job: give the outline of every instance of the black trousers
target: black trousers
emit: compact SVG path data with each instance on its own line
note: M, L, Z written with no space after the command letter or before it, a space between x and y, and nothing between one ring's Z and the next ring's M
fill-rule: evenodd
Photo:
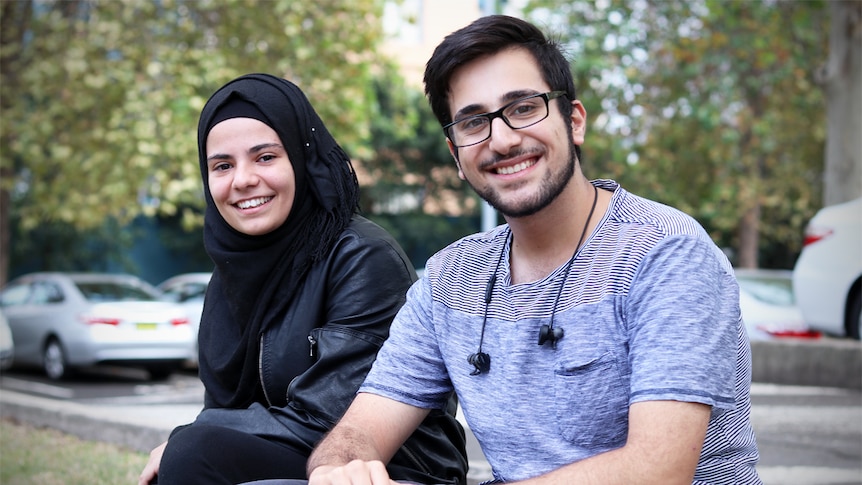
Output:
M192 425L175 432L169 439L160 464L156 482L160 485L216 485L221 484L230 485L257 480L281 478L286 479L306 479L305 467L308 456L284 444L246 433L212 425Z

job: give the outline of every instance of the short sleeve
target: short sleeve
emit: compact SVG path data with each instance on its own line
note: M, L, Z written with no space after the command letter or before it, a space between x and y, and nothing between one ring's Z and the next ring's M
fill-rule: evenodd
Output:
M703 403L723 410L734 406L735 375L740 319L738 286L724 255L714 246L701 238L685 235L666 238L654 247L644 259L633 281L624 309L630 346L629 355L631 370L631 401L674 400Z
M378 394L411 405L423 408L435 409L444 408L453 390L451 382L446 371L433 328L433 302L428 278L422 277L407 292L407 301L396 316L391 328L389 337L379 352L376 360L360 391Z

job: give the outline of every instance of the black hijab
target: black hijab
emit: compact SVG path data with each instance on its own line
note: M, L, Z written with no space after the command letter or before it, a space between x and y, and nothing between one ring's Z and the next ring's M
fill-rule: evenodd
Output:
M214 93L203 108L198 127L199 160L206 202L204 245L215 266L205 301L199 333L199 373L208 393L209 405L241 408L263 399L258 373L259 336L271 325L279 324L297 288L301 285L310 266L324 257L358 208L358 183L349 158L329 133L303 92L289 81L266 74L249 74L231 81ZM295 199L290 213L284 224L267 235L253 236L235 231L220 215L209 192L206 147L207 135L214 125L223 120L236 117L249 117L264 122L276 132L286 150L296 177Z

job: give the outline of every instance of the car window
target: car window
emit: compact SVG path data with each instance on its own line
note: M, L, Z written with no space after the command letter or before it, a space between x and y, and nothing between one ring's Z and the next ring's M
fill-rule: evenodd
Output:
M181 301L182 294L181 293L181 285L165 288L161 288L162 294L165 299L173 302L177 302Z
M0 303L3 307L19 305L23 304L27 302L31 293L30 285L26 284L14 284L7 287L0 296Z
M154 301L158 300L157 296L140 287L134 286L129 284L112 282L77 282L76 285L86 299L92 302L133 300L144 301Z
M207 288L207 284L198 282L186 282L173 285L162 289L163 293L169 300L176 302L197 301L203 301Z
M182 295L179 301L198 300L203 300L207 289L207 285L200 283L189 283L182 288Z
M64 298L61 290L57 285L49 282L35 282L32 287L32 295L30 303L35 304L42 304L62 302Z
M790 306L794 304L794 298L791 281L780 279L758 279L738 278L738 282L741 288L757 299L764 302L777 305Z

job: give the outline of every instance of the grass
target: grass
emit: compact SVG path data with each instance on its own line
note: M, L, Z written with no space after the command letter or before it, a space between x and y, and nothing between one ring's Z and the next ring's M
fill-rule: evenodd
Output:
M138 476L148 460L148 454L128 450L117 446L82 440L52 429L41 429L4 419L0 423L0 483L5 485L99 485L136 484Z

